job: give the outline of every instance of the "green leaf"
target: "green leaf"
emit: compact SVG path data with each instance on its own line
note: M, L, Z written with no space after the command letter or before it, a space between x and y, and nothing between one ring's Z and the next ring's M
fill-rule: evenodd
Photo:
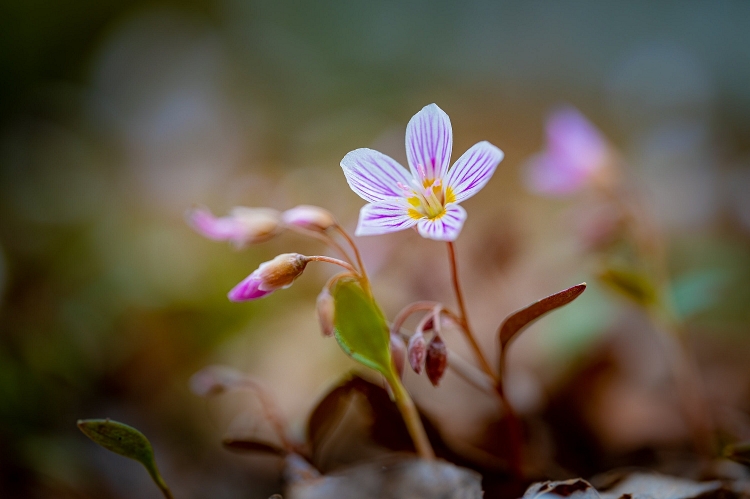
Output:
M334 323L335 327L334 334L339 344L344 351L355 360L370 368L377 370L388 378L394 376L389 344L389 331L387 323L377 304L367 295L358 282L352 279L342 279L337 282L332 292L335 304Z
M636 269L622 266L614 266L606 269L599 274L600 281L614 291L642 306L650 306L654 304L658 301L658 292L649 276L645 273Z
M77 424L80 430L94 442L108 450L140 462L146 469L156 484L168 499L172 498L171 492L159 473L155 460L152 446L146 437L138 430L125 424L107 419L90 419L88 420L79 420Z
M682 274L673 281L672 288L672 296L677 313L681 318L686 318L709 309L721 301L722 293L732 278L732 274L724 269L699 269Z

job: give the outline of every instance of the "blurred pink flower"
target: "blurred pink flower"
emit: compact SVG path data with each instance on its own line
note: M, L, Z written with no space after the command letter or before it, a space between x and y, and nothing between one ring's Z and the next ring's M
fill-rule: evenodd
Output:
M221 241L230 241L237 247L242 247L246 245L262 242L272 238L281 231L280 215L277 211L266 208L257 208L235 207L227 217L216 217L208 210L204 208L193 209L188 215L190 225L198 232L209 239Z
M296 278L302 274L308 262L308 257L295 253L280 254L273 259L263 263L253 272L231 290L228 294L230 301L238 302L254 300L267 296L276 290L290 287Z
M363 148L348 153L340 162L351 190L370 203L361 208L356 235L376 235L403 230L415 226L422 237L435 240L452 241L458 237L466 217L466 212L458 203L474 195L486 185L505 154L487 141L477 143L467 151L449 168L453 141L451 124L448 115L435 104L430 104L417 113L408 123L406 133L406 150L410 173L392 158L374 150Z
M334 217L329 211L319 207L310 205L300 205L286 211L282 215L282 220L287 225L294 226L309 230L318 231L324 231L335 225L336 221Z
M612 150L601 132L576 109L572 107L566 107L553 112L548 119L546 125L547 145L545 151L531 158L526 169L526 183L531 190L544 195L563 196L577 192L584 187L612 161Z

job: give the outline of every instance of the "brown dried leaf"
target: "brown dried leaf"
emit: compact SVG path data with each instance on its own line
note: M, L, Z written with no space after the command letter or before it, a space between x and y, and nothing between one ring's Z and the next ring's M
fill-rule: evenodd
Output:
M498 334L501 348L501 352L503 352L512 339L527 327L546 314L571 302L584 292L586 288L586 283L581 283L551 295L515 312L506 318L498 330Z

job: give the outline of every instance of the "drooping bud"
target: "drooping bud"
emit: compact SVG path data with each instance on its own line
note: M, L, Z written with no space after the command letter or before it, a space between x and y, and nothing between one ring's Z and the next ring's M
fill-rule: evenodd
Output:
M316 309L321 331L323 335L329 337L334 335L334 314L335 310L334 299L329 290L328 287L324 287L321 291L317 298L316 305Z
M392 334L390 336L390 349L391 355L396 371L401 379L403 377L407 352L407 348L402 338L399 334Z
M409 340L407 351L409 363L414 372L421 375L425 361L426 351L426 342L422 331L417 331Z
M329 211L319 207L310 205L301 205L286 211L282 215L283 222L287 225L294 226L310 230L319 231L324 231L336 224L335 218Z
M227 217L215 217L209 210L202 208L197 208L188 213L190 225L198 232L209 239L221 241L230 241L237 247L258 243L271 239L281 231L281 216L278 211L266 208L234 207Z
M234 287L228 294L229 299L236 302L252 300L264 297L276 290L290 287L296 278L302 274L308 262L308 257L295 253L280 254L270 261L262 263L259 267L246 278Z
M435 335L427 346L426 359L425 361L426 373L433 386L438 386L447 366L447 347L439 335L435 333Z
M194 394L203 397L220 394L230 389L241 385L244 374L232 368L219 365L212 365L204 368L196 373L191 377L189 382L191 390Z

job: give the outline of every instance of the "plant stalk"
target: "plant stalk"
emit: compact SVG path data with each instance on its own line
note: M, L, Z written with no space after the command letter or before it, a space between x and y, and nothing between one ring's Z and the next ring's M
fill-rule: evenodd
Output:
M400 379L395 373L391 373L386 379L391 388L396 405L401 413L410 435L413 441L418 454L422 459L429 460L435 460L435 455L426 433L420 417L416 407Z
M505 395L502 372L496 375L482 352L469 324L463 294L460 286L454 242L447 242L452 282L458 304L460 316L458 318L463 332L473 350L482 370L494 381L494 393L498 398L509 426L510 466L513 473L517 478L522 478L522 471L521 467L522 455L521 425L517 415Z
M482 369L490 376L494 379L497 379L471 330L468 320L464 299L459 280L457 263L454 246L454 242L447 242L450 263L452 283L458 304L460 316L459 317L461 328L475 355Z

